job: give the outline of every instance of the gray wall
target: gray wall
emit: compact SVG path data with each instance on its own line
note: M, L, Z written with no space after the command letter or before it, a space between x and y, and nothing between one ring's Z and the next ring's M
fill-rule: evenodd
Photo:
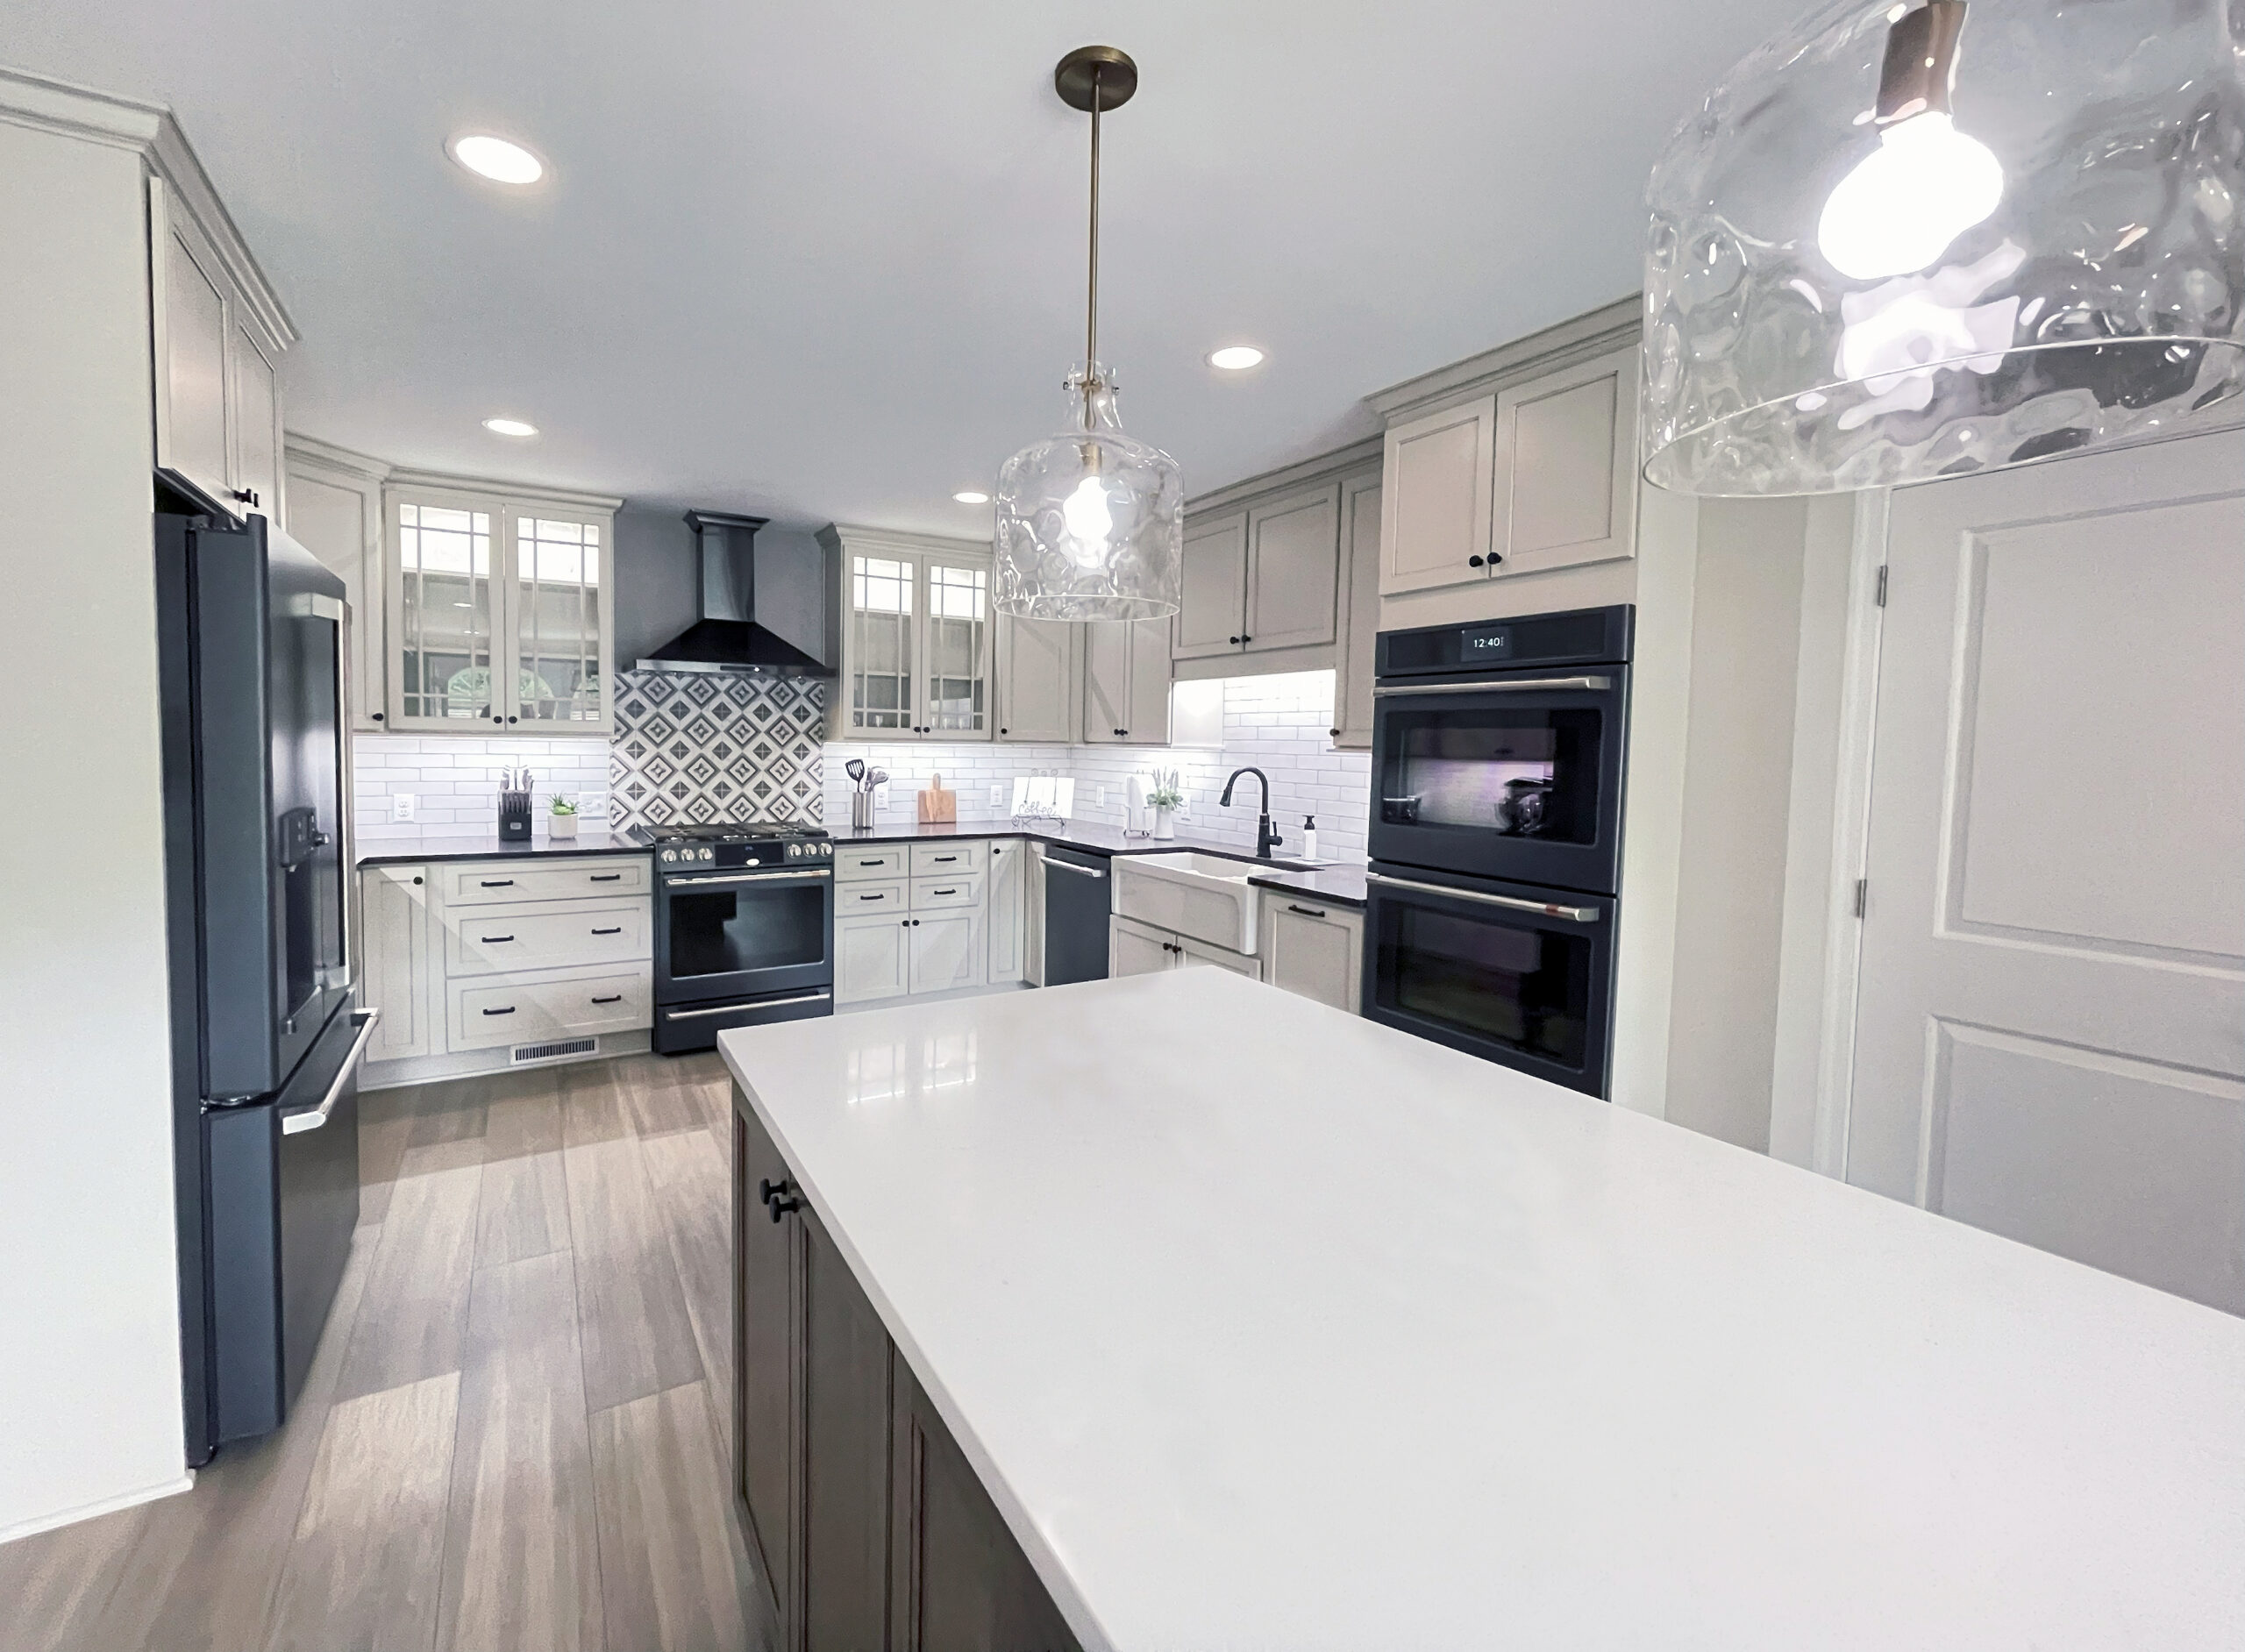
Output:
M687 629L698 616L698 573L694 538L680 510L628 506L618 513L616 524L616 633L615 657L618 670L630 670L637 660ZM758 617L766 626L813 655L833 663L827 643L828 609L834 597L827 553L810 531L771 526L757 535Z

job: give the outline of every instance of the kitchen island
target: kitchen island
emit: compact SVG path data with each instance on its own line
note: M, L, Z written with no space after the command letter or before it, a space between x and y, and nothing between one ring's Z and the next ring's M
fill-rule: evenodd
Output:
M794 1645L1188 1648L2206 1648L2245 1644L2245 1322L1213 970L1189 970L724 1033L720 1046L737 1082L739 1471Z

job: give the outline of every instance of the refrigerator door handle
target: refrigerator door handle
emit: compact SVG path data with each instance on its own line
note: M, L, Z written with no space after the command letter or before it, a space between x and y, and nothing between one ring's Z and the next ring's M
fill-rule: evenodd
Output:
M363 1057L382 1012L376 1007L353 1012L353 1019L359 1030L350 1050L321 1102L316 1107L282 1115L280 1125L282 1135L293 1135L320 1129L329 1122L331 1112Z

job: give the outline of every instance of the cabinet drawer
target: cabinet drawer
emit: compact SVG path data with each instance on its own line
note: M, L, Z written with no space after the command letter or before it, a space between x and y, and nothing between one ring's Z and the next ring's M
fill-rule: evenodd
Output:
M909 909L909 886L901 880L852 882L837 890L835 907L837 922L851 917Z
M548 972L505 979L471 979L449 984L447 990L448 1050L458 1052L551 1039L644 1029L652 1026L652 969L644 965L605 972L597 969Z
M980 874L916 878L911 884L911 908L916 912L953 908L979 907L982 899L982 879Z
M963 842L916 843L910 845L910 874L916 879L952 873L963 874L982 871L987 863L987 843L980 840Z
M645 857L609 857L556 861L542 859L534 864L486 861L446 865L440 868L438 885L446 906L552 900L573 896L593 896L647 893L650 865Z
M891 845L857 847L837 845L834 861L837 881L895 879L906 875L909 859L906 845Z
M650 958L651 903L643 899L619 902L573 901L487 906L447 915L445 930L447 977L609 964Z

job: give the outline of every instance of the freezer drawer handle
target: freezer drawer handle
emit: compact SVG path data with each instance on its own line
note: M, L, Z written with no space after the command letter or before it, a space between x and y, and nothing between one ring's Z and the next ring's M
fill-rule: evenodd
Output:
M1374 872L1366 872L1368 881L1389 887L1500 907L1538 915L1564 918L1582 924L1598 922L1600 915L1597 908L1550 904L1404 879Z
M488 880L480 880L480 887L513 887L515 879Z
M498 1008L483 1008L481 1013L485 1016L495 1016L516 1013L516 1007L509 1006Z
M347 1057L320 1103L317 1107L282 1115L279 1125L283 1135L292 1135L320 1129L328 1122L333 1108L364 1055L382 1013L378 1008L354 1011L353 1018L359 1030Z
M1375 686L1374 697L1437 694L1458 694L1569 689L1602 691L1613 686L1611 678L1601 675L1580 676L1426 685L1394 685Z
M624 994L612 994L614 995L595 996L589 1000L595 1005L602 1005L622 1001Z
M1071 862L1048 858L1044 860L1048 869L1058 869L1097 879L1104 879L1107 875L1106 872L1080 866Z
M823 1000L831 996L829 992L816 992L808 993L746 1004L734 1004L686 1010L665 1010L663 1018L672 1021L740 1013L744 1011Z
M595 928L589 932L593 935L597 936L615 935L622 933L622 926L603 928Z

